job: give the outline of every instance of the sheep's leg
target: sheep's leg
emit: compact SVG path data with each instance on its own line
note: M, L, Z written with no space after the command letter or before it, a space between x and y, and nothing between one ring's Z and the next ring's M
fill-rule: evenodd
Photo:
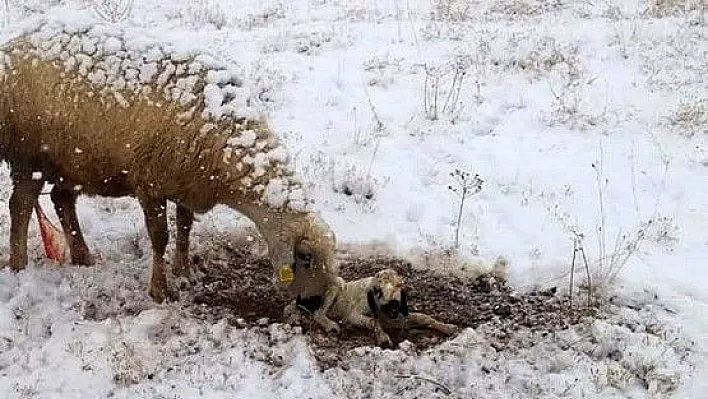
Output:
M79 193L74 190L61 188L59 185L55 185L51 192L51 198L58 216L64 233L65 239L70 249L71 259L72 263L79 265L93 265L94 261L87 246L79 224L76 209L76 201Z
M194 215L192 211L182 206L178 205L176 215L177 228L176 247L172 270L174 275L181 276L186 276L188 272L189 258L189 237L193 223Z
M422 313L410 313L406 319L407 327L410 328L426 328L438 331L442 333L447 335L451 335L457 332L458 328L456 325L444 323L437 320L432 317Z
M165 272L165 262L164 257L168 239L168 235L166 213L166 199L143 198L139 198L143 211L148 232L152 246L153 258L150 273L148 294L157 302L164 302L168 297L169 292Z
M10 237L10 244L11 248L10 259L10 267L15 270L19 270L24 269L28 262L27 248L28 232L28 227L33 209L38 200L39 195L44 184L44 180L33 180L31 171L20 170L12 171L12 178L14 187L9 202L9 207L11 220Z
M285 322L289 324L296 325L301 324L302 320L301 310L298 307L295 300L292 300L284 309L283 314Z
M346 317L347 322L355 326L373 330L377 344L384 347L393 347L392 342L388 334L383 329L380 323L374 318L357 313L352 308L352 312Z

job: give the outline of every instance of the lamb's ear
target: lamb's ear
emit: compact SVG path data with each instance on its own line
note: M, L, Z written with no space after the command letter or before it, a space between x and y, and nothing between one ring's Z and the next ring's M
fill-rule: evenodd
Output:
M407 289L402 289L401 293L400 306L400 312L404 317L408 317L409 311L407 301Z
M379 311L374 294L373 290L371 289L370 288L367 292L367 299L370 310L373 316L376 318L379 316Z
M311 246L308 242L304 240L295 245L294 256L295 259L294 264L294 268L303 267L304 269L308 269L311 267L314 256Z

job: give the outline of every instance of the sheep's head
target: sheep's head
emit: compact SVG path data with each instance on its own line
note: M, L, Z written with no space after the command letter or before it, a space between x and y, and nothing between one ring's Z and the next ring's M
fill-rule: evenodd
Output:
M309 214L305 219L300 221L292 235L289 247L284 248L280 251L275 251L270 255L276 269L275 280L283 287L298 295L323 295L332 279L336 278L336 269L334 263L334 258L336 247L336 238L327 224L315 215Z

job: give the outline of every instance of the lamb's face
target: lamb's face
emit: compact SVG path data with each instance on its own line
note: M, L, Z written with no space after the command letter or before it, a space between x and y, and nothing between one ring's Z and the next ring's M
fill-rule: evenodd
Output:
M408 316L408 311L407 300L404 285L404 278L393 269L385 269L378 272L374 277L369 295L369 304L375 314L379 311L389 318L396 319L399 315Z

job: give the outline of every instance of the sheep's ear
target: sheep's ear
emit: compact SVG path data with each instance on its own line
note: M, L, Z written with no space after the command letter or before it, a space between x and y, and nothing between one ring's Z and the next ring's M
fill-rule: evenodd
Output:
M404 289L401 291L400 308L400 312L404 317L408 317L409 311L407 301L407 291L408 290Z
M372 289L371 289L367 291L367 299L370 310L372 314L376 319L379 315L379 311L375 297Z
M295 268L302 267L306 269L310 269L314 257L311 245L306 241L300 241L295 247L294 256L295 260L294 265Z

